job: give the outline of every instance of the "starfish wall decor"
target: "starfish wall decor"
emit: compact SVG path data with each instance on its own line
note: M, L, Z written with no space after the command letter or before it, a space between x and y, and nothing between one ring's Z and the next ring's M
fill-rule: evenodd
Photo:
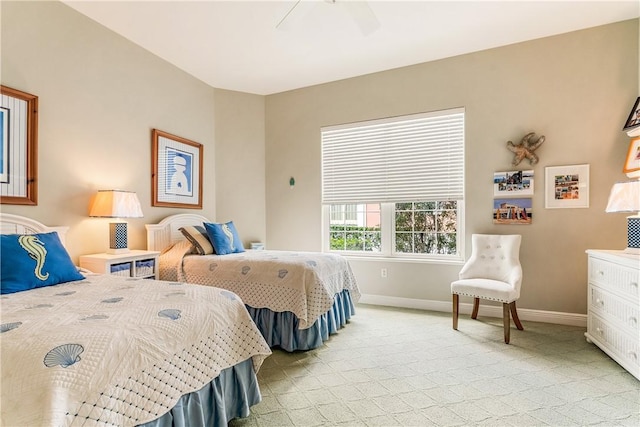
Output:
M531 165L538 163L539 157L533 152L540 147L545 140L545 136L541 136L536 140L534 140L535 132L530 132L524 136L519 144L515 144L511 141L507 141L507 148L515 154L512 164L516 167L525 157L529 160Z

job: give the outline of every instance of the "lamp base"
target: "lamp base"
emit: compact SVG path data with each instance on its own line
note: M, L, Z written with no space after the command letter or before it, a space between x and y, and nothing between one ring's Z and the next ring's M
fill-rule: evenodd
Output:
M628 216L627 219L627 247L624 252L627 253L640 254L640 217L636 216Z
M110 226L110 246L106 253L113 254L120 254L129 252L128 246L127 235L127 222L114 222L109 224Z

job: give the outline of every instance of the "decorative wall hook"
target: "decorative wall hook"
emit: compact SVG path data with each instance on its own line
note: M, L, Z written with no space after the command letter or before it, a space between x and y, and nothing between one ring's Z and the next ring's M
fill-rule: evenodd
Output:
M533 152L542 145L545 140L545 136L540 136L537 140L533 140L535 136L535 132L530 132L524 136L519 144L515 144L511 141L507 141L507 148L515 154L512 164L516 167L525 157L529 160L531 165L538 163L539 157Z

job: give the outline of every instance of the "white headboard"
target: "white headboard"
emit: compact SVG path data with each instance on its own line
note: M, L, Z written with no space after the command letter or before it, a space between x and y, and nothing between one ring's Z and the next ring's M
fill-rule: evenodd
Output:
M184 226L189 226L202 225L203 222L212 222L204 216L193 214L176 214L165 218L157 224L146 224L147 234L147 250L162 251L169 247L177 242L185 239L183 235L178 229Z
M30 218L6 213L0 213L0 234L28 234L52 232L57 232L63 245L65 244L66 231L70 228L65 226L50 227Z

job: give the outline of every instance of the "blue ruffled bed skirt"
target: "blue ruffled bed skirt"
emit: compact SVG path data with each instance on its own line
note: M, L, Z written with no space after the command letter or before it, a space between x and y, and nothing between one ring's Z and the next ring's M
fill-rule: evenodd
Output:
M205 426L227 426L230 419L249 416L249 407L260 402L261 398L256 375L253 368L252 358L249 358L243 362L223 370L219 376L200 390L182 396L172 410L156 420L143 424L144 427L182 427Z
M347 323L351 316L355 314L354 306L348 290L344 290L335 295L333 306L329 311L321 316L309 329L300 330L298 318L292 312L274 312L265 308L255 308L246 306L250 315L270 347L279 347L284 350L290 352L298 350L308 350L316 348L322 345L324 341L328 340L330 334L334 334Z

